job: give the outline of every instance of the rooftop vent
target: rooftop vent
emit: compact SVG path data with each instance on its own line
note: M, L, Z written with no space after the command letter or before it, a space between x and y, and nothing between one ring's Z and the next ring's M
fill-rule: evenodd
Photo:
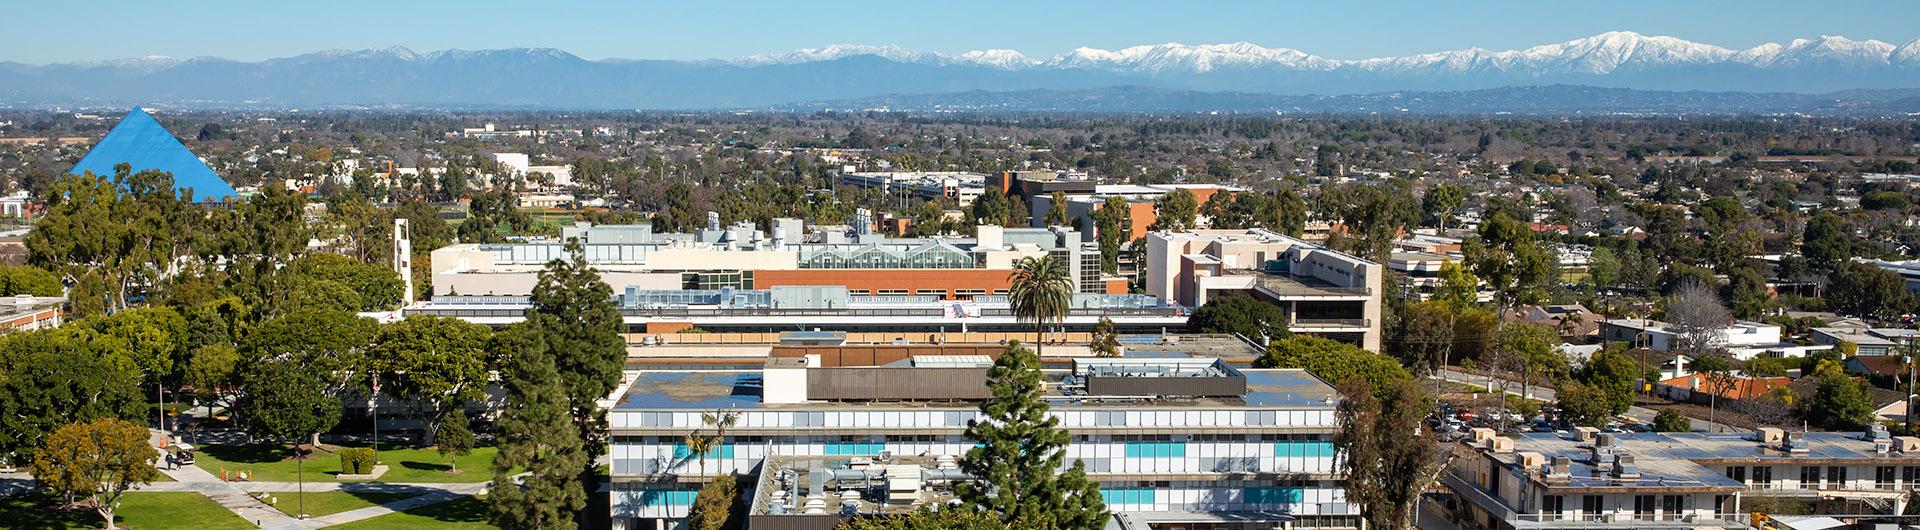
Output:
M1793 432L1787 434L1785 442L1785 449L1792 453L1805 453L1810 452L1810 447L1806 441L1804 432Z
M1585 426L1577 426L1573 432L1576 442L1593 442L1596 436L1601 431L1597 428Z
M1513 452L1514 448L1514 439L1507 437L1496 436L1488 440L1487 446L1492 452L1504 454Z
M1640 473L1632 455L1617 455L1617 463L1613 469L1613 475L1618 478L1640 478Z
M1765 445L1770 445L1783 444L1785 439L1785 431L1779 428L1771 427L1760 427L1755 430L1753 439Z
M1556 456L1551 459L1547 472L1547 477L1561 479L1570 478L1571 466L1572 461L1570 457L1564 456Z
M1868 429L1862 433L1862 439L1879 442L1886 441L1890 441L1891 437L1886 425L1875 423L1870 425Z
M1892 449L1903 453L1912 452L1920 452L1920 437L1906 436L1892 437Z
M1595 437L1595 444L1596 448L1603 447L1612 447L1616 445L1615 433L1598 433Z

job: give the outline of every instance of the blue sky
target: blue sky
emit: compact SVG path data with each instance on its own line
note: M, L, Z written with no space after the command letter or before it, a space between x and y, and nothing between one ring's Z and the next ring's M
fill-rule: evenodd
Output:
M253 60L331 49L364 49L401 45L420 51L455 48L555 47L589 58L690 59L729 58L840 43L896 45L923 51L955 52L1005 47L1043 58L1081 46L1110 48L1175 41L1191 44L1246 41L1270 47L1289 47L1328 57L1348 59L1465 48L1512 49L1617 30L1672 36L1733 48L1832 34L1904 43L1920 35L1920 2L1883 0L1845 2L1754 0L1727 1L1647 0L1572 2L1527 1L1203 2L992 0L970 2L801 0L784 2L749 0L686 2L591 1L389 0L293 1L289 0L71 1L18 1L2 10L10 21L0 33L0 60L38 64L157 55L188 57L207 55Z

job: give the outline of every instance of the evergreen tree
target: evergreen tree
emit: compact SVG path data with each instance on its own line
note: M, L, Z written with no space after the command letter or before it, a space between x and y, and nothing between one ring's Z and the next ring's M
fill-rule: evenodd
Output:
M985 419L970 421L965 435L978 444L961 459L960 467L977 480L959 485L959 497L973 507L998 516L1003 523L1016 528L1036 528L1050 525L1063 530L1092 530L1103 528L1109 516L1096 484L1086 479L1084 463L1078 461L1062 472L1069 435L1049 413L1050 408L1042 399L1043 383L1038 356L1017 342L1010 344L988 373L988 384L994 397L980 404Z
M493 463L494 476L489 497L493 525L509 530L575 529L575 514L586 506L587 494L580 471L592 463L571 413L572 409L553 356L528 324L519 324L496 333L496 351L511 352L500 374L507 393L506 404L497 426L499 449ZM523 481L516 483L511 473L518 469L527 473Z
M448 413L435 431L438 451L449 463L449 473L458 473L457 458L470 454L475 442L475 436L468 425L469 421L463 409L455 408L452 412Z
M541 274L531 296L532 307L527 312L526 326L530 339L539 342L557 370L558 389L589 455L589 462L603 450L606 428L604 415L595 402L613 391L619 382L625 356L624 323L610 288L588 264L581 243L576 240L567 242L568 260L551 260ZM592 472L583 465L582 473Z

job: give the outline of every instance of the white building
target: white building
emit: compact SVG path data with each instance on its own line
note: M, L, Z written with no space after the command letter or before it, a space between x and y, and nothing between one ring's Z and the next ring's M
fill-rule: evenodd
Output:
M1289 317L1288 328L1294 332L1307 333L1349 342L1374 351L1380 351L1385 268L1376 263L1332 250L1324 246L1263 229L1199 230L1178 233L1158 232L1147 235L1146 261L1138 265L1147 272L1146 289L1150 295L1191 307L1202 307L1212 297L1235 292L1248 294L1281 307Z
M1827 349L1831 346L1808 346L1783 343L1781 326L1748 321L1735 321L1718 332L1709 347L1724 349L1735 358L1745 360L1761 357L1800 357L1811 351ZM1648 319L1610 319L1601 321L1599 332L1602 339L1607 341L1624 342L1662 352L1671 351L1684 346L1678 332L1669 323Z

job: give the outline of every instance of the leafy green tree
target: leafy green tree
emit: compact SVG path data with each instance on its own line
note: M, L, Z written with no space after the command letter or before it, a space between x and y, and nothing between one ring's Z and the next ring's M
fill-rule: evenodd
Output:
M1009 299L1012 312L1017 319L1032 322L1036 335L1036 347L1043 345L1048 324L1059 322L1065 318L1070 309L1073 286L1069 271L1058 261L1047 256L1025 256L1016 261L1010 274Z
M1463 205L1466 197L1465 189L1456 185L1443 183L1430 188L1422 198L1422 213L1427 221L1444 230L1448 222L1453 218L1453 214Z
M1373 386L1368 378L1355 376L1341 381L1339 386L1344 398L1335 412L1341 428L1333 441L1339 448L1346 495L1349 501L1360 507L1362 517L1371 528L1410 530L1422 495L1436 484L1442 474L1450 467L1453 456L1434 451L1433 430L1424 428L1423 422L1430 409L1430 403L1415 380L1404 378L1385 381L1383 386Z
M1119 335L1115 326L1111 319L1103 315L1093 329L1090 348L1098 357L1118 357L1121 353L1119 341Z
M1679 413L1676 409L1669 408L1658 411L1655 416L1652 427L1655 432L1689 432L1693 429L1691 419Z
M1123 243L1134 240L1131 231L1131 208L1123 197L1111 196L1091 215L1096 225L1096 231L1101 254L1103 272L1110 274L1117 272L1119 254Z
M442 457L446 459L449 465L449 473L459 473L457 458L470 454L475 444L475 436L469 426L469 420L463 409L456 408L448 413L434 431L435 444Z
M700 488L688 513L688 529L693 530L721 530L728 527L738 494L737 480L734 475L727 473L718 476Z
M940 235L946 231L945 212L938 203L931 201L920 201L908 209L907 216L911 221L909 229L910 235L914 237L931 237Z
M324 384L323 389L329 396L336 396L345 389L366 387L367 366L366 352L376 338L379 325L372 320L338 310L303 309L269 319L253 327L243 341L243 353L253 360L286 362L307 371Z
M1392 358L1353 345L1324 338L1305 335L1292 335L1286 338L1269 343L1267 352L1253 362L1256 368L1302 368L1325 381L1344 381L1356 377L1365 380L1370 388L1390 389L1396 380L1411 379L1411 374Z
M30 266L0 266L0 296L30 295L34 296L53 297L63 296L65 287L56 275L41 268Z
M1575 380L1590 387L1605 401L1607 417L1625 413L1633 404L1635 387L1644 375L1639 363L1617 348L1608 348L1594 353L1574 376ZM1563 400L1566 393L1564 385L1561 393Z
M89 497L94 510L104 519L106 530L115 530L115 514L125 493L137 485L148 484L162 477L152 463L161 456L149 442L149 433L145 427L119 419L103 418L86 423L75 423L64 426L52 433L34 459L30 472L42 486L71 498L83 495Z
M552 358L560 387L590 460L605 450L606 424L604 414L595 401L612 392L619 383L626 356L625 325L611 289L588 263L581 242L576 240L567 242L568 259L550 261L540 274L530 298L532 307L527 310L526 328ZM579 471L588 475L592 470L584 465Z
M127 352L137 368L147 375L149 384L170 382L175 371L185 364L186 352L183 348L188 332L188 321L173 308L164 307L142 307L123 310L110 315L88 318L74 324L94 330L101 339L117 342L115 349Z
M465 322L455 318L430 315L415 315L380 328L377 341L369 352L370 365L376 366L384 382L383 388L391 388L395 397L417 401L425 407L423 419L428 435L425 444L432 445L443 419L469 401L484 399L490 358L486 348L490 329L484 325Z
M1444 262L1437 274L1439 284L1432 298L1452 305L1457 308L1463 308L1479 302L1480 279L1472 274L1458 261L1449 260Z
M144 416L146 405L139 387L141 375L127 352L117 342L101 340L94 332L76 326L30 331L17 331L0 336L0 454L30 459L47 435L63 425L89 422L105 418L137 420Z
M1831 212L1823 211L1809 219L1802 233L1801 252L1805 257L1810 267L1817 271L1825 272L1837 270L1854 256L1856 244L1859 240L1854 231L1854 227L1843 218Z
M1869 264L1850 262L1839 266L1831 276L1831 283L1826 292L1826 300L1832 309L1843 314L1886 320L1892 320L1913 309L1914 305L1913 297L1907 291L1904 280L1897 274Z
M331 429L338 424L343 410L340 401L326 392L325 382L311 371L287 361L257 363L246 377L239 408L248 432L254 436L297 443L300 437L309 436L313 445L318 446L318 434Z
M1872 422L1874 408L1866 384L1846 375L1844 371L1834 370L1818 375L1815 394L1805 401L1804 417L1817 426L1832 430L1853 430Z
M211 401L216 400L231 393L239 384L239 378L242 361L239 351L225 344L208 344L197 348L191 353L180 380L182 384L193 388L196 396Z
M390 267L360 262L339 254L317 254L299 258L293 263L292 271L295 275L312 279L332 281L346 287L359 296L361 303L352 311L370 311L390 309L400 304L405 290L398 275Z
M1596 427L1603 425L1617 415L1607 391L1597 386L1577 381L1563 384L1557 394L1558 404L1566 418L1577 425Z
M1420 214L1418 200L1413 197L1404 180L1396 180L1386 185L1366 184L1354 184L1324 189L1318 198L1319 210L1340 221L1341 227L1328 242L1329 246L1384 264L1392 247L1392 241L1406 228L1418 222Z
M960 467L977 481L958 484L958 497L972 507L998 517L1002 523L1018 529L1048 525L1064 530L1092 530L1104 527L1109 517L1096 484L1086 479L1084 463L1077 461L1063 472L1066 445L1072 440L1070 434L1058 426L1059 419L1049 414L1050 406L1043 400L1044 386L1038 356L1016 341L1009 345L988 373L988 385L994 395L979 406L985 420L970 420L965 435L977 443L960 461Z
M1012 204L1005 192L996 186L989 186L981 196L976 198L971 207L971 214L973 221L976 225L989 225L1014 226L1011 222L1011 214Z
M1433 373L1450 362L1455 345L1457 320L1459 311L1449 303L1437 300L1407 303L1401 310L1394 312L1394 332L1387 344L1403 364L1421 373Z
M1238 334L1249 339L1265 343L1288 336L1288 318L1285 312L1279 307L1240 293L1231 293L1211 298L1188 319L1188 328L1201 333Z
M1049 209L1044 220L1047 226L1062 226L1067 224L1069 215L1064 192L1060 191L1054 191L1050 198Z
M1547 299L1555 285L1557 260L1552 251L1536 240L1530 227L1526 224L1509 217L1503 212L1496 212L1481 225L1478 237L1469 239L1464 247L1465 258L1475 275L1492 287L1499 305L1503 309L1516 307L1523 304L1539 303Z
M1520 372L1523 398L1530 399L1532 387L1536 377L1543 377L1550 381L1561 380L1568 370L1566 358L1554 349L1559 340L1558 333L1551 328L1540 324L1519 323L1505 323L1498 328L1495 340L1495 351L1505 367Z
M582 472L594 460L589 456L564 385L557 383L563 378L539 331L522 322L496 332L496 350L507 354L500 376L506 395L506 406L497 422L499 451L493 462L494 477L488 492L492 524L505 530L554 530L575 528L575 514L586 507L587 495ZM525 478L516 482L513 474L524 469Z
M1196 196L1189 190L1181 188L1166 194L1155 200L1155 219L1149 230L1179 232L1195 229L1199 206Z

